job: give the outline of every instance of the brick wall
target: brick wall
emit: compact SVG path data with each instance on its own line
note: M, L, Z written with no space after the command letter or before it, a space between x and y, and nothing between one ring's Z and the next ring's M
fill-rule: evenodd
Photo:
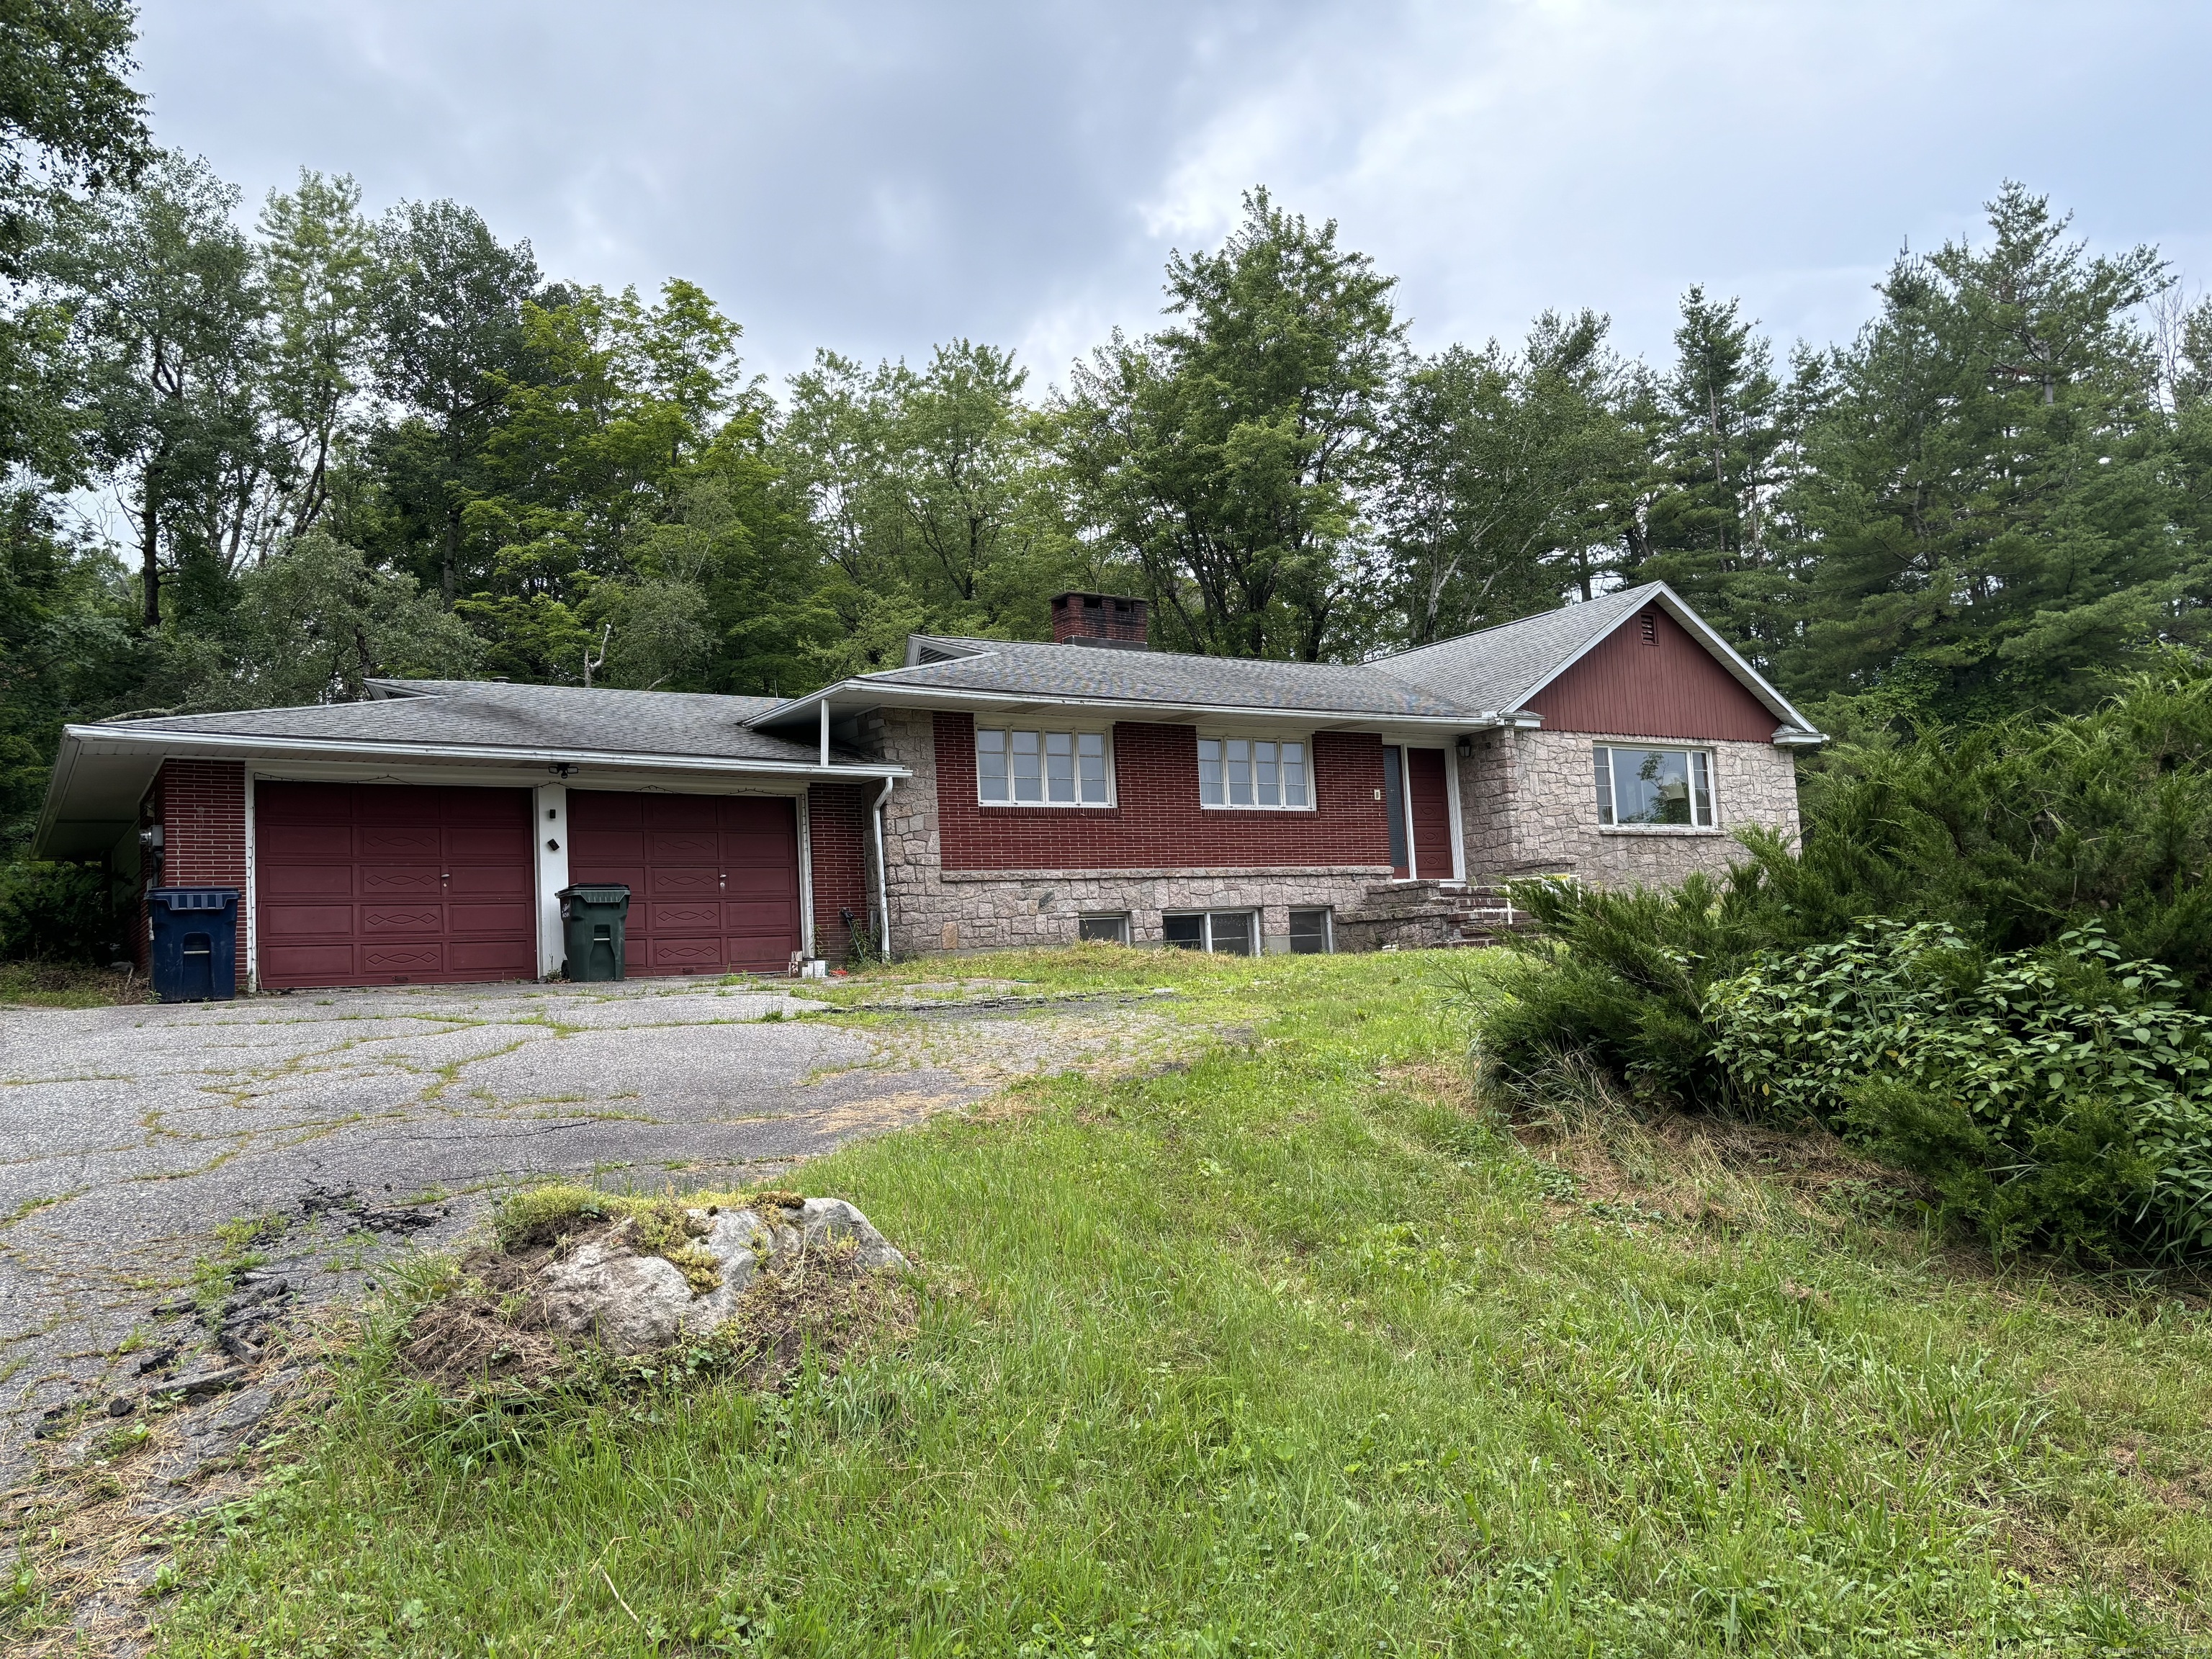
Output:
M1716 828L1707 830L1607 830L1600 825L1592 758L1594 746L1608 742L1647 743L1652 740L1628 734L1546 731L1496 731L1476 736L1473 757L1459 761L1464 837L1471 880L1479 883L1540 872L1571 873L1606 886L1672 885L1695 871L1717 876L1747 857L1731 832L1746 825L1768 825L1793 838L1800 832L1794 753L1764 742L1711 741L1698 743L1712 755Z
M851 938L841 918L840 909L849 909L863 929L872 933L866 829L868 804L878 786L816 783L809 788L810 854L816 953L838 963L847 957Z
M972 743L941 743L939 719L927 713L890 711L865 723L862 742L914 773L896 786L886 807L885 855L894 951L904 955L1074 943L1084 914L1127 914L1133 943L1160 943L1163 911L1205 908L1256 908L1263 940L1273 949L1286 945L1290 908L1328 905L1344 914L1363 906L1374 885L1389 880L1387 822L1371 792L1381 786L1380 743L1372 738L1324 738L1316 763L1325 803L1332 788L1355 796L1370 766L1364 828L1344 799L1334 815L1206 812L1197 805L1194 738L1190 727L1116 726L1117 761L1130 732L1181 735L1161 741L1188 757L1187 791L1159 769L1120 774L1119 812L1075 809L981 809L975 804ZM948 816L970 854L1025 860L994 868L945 868L941 858ZM1339 848L1315 828L1352 817L1357 845ZM939 780L940 754L957 766L955 777ZM1001 821L996 831L982 831L987 818Z
M246 983L252 897L247 884L244 765L240 763L173 759L164 761L153 789L153 822L163 826L164 842L160 884L166 886L228 886L241 893L236 956L236 981L241 988ZM143 897L135 954L145 963L148 939Z
M1117 721L1111 729L1116 805L1109 808L987 806L977 802L973 719L963 714L938 713L933 719L942 866L948 872L1073 868L1092 869L1271 867L1389 863L1381 740L1371 735L1319 732L1312 738L1310 761L1315 811L1293 811L1209 810L1200 805L1194 726Z

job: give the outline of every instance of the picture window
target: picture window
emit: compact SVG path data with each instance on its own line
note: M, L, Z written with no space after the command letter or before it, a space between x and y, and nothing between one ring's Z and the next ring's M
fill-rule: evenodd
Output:
M1600 822L1605 827L1644 829L1711 828L1715 824L1709 754L1704 750L1650 749L1598 745L1594 751L1595 780Z

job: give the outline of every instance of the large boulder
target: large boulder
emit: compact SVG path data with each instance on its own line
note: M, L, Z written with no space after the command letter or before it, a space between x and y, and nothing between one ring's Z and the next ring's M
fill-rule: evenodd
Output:
M840 1199L811 1199L797 1208L690 1209L687 1213L692 1256L711 1258L718 1284L697 1290L683 1267L661 1255L634 1250L620 1227L550 1263L540 1272L549 1324L568 1335L595 1339L612 1351L635 1354L708 1335L734 1316L742 1294L763 1269L797 1267L808 1251L852 1240L858 1265L871 1271L906 1267L907 1261L855 1206Z

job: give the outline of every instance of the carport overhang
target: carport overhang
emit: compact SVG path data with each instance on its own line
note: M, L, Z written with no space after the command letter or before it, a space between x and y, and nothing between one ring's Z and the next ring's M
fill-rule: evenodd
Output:
M458 744L337 741L149 730L88 725L65 726L31 848L34 857L64 860L109 857L137 829L140 805L166 758L239 760L258 775L337 781L529 787L559 780L580 787L715 793L750 792L801 794L811 782L897 780L912 775L906 768L878 762L855 761L816 764L720 757Z

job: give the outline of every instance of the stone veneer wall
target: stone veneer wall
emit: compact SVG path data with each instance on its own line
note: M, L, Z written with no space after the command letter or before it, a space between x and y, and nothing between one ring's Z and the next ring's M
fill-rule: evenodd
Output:
M1480 883L1541 872L1571 873L1607 886L1672 885L1695 871L1718 875L1747 856L1731 832L1747 824L1770 825L1794 839L1800 830L1794 753L1768 743L1728 741L1697 743L1712 754L1717 828L1708 830L1605 830L1599 825L1591 750L1599 744L1684 747L1683 740L1568 732L1501 730L1477 735L1473 757L1459 761L1462 821L1470 880Z
M861 734L863 745L912 770L913 777L896 785L885 807L885 872L890 893L893 951L902 955L1074 943L1082 915L1127 912L1133 944L1159 944L1163 909L1258 908L1264 948L1286 948L1289 908L1327 905L1344 913L1360 907L1371 886L1389 878L1387 865L1350 865L1326 867L1052 869L947 872L942 868L934 718L929 712L886 711L868 718Z

